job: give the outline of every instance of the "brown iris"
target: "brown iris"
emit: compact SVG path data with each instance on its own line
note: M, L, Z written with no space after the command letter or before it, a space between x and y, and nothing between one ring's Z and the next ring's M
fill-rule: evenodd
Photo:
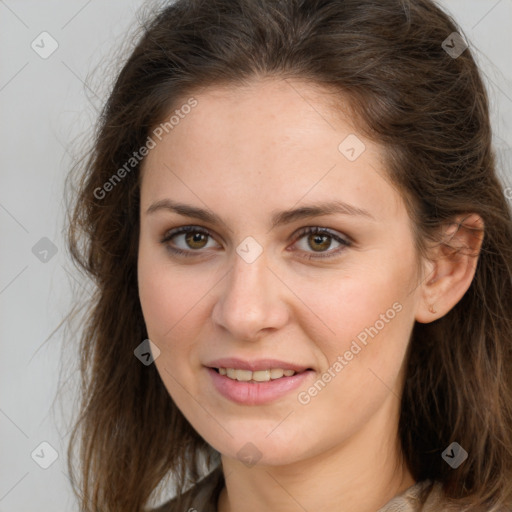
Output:
M192 248L197 249L201 249L206 245L207 241L207 235L203 233L197 232L188 232L185 236L186 243ZM198 244L200 245L193 245Z
M330 245L331 241L331 237L327 235L323 235L315 233L313 233L308 236L308 245L314 250L318 252L319 252L324 249L328 249ZM313 244L320 244L321 246L318 251L315 248Z

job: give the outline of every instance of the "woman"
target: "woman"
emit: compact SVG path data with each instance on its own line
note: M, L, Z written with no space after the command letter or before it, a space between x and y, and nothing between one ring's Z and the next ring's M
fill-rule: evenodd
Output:
M282 0L176 1L155 14L120 73L102 115L92 154L85 164L69 234L71 254L99 285L82 340L83 405L70 442L69 465L82 510L141 511L161 501L168 475L174 478L177 496L154 509L163 511L312 510L364 512L400 510L510 510L512 505L512 215L496 173L486 92L472 55L454 21L429 0L361 1ZM80 441L81 482L72 474L72 448Z

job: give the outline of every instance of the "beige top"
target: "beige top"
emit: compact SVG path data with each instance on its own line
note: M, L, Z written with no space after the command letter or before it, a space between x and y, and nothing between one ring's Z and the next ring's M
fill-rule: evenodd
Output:
M217 512L217 504L219 496L224 484L222 469L219 465L217 468L186 492L183 495L180 504L175 497L152 511L153 512ZM433 484L428 480L415 484L394 498L376 512L442 512L446 510L464 510L455 508L447 508L442 492L440 483ZM423 508L419 496L422 490L430 487Z

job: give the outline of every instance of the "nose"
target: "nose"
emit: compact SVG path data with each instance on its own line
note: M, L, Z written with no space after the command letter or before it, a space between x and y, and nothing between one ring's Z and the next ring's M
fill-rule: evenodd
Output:
M287 288L277 276L275 271L269 267L265 251L252 263L247 262L235 252L232 269L219 285L218 297L212 312L212 318L215 324L228 331L234 340L254 341L282 327L288 322L289 314L288 304L285 296Z

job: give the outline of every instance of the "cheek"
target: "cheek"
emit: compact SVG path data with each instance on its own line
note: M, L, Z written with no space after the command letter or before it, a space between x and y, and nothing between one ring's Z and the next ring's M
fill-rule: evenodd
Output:
M138 265L139 296L149 339L160 349L160 356L155 360L155 364L165 386L178 407L183 411L187 411L190 406L190 394L198 395L197 371L201 370L197 355L197 340L201 339L201 331L208 320L207 301L209 292L218 280L211 272L193 272L190 267L173 264L166 257L158 254L158 250L151 251L141 247Z
M303 329L311 334L313 324L317 324L324 337L330 355L342 353L349 348L350 341L360 335L359 339L364 342L365 334L376 324L379 337L398 327L398 319L401 315L400 311L404 309L409 291L407 280L408 276L402 271L375 263L366 267L351 269L335 274L329 273L320 274L313 279L305 280L295 280L293 284L295 293L302 298L305 304L312 314L304 315L303 319L308 319L309 324L302 325Z
M316 380L297 392L296 419L303 428L298 431L312 429L319 431L318 418L322 418L325 444L336 443L340 436L347 437L359 431L382 406L387 401L396 406L393 395L400 396L400 375L410 333L412 318L410 308L404 304L400 286L391 287L391 283L377 283L371 278L371 285L358 280L345 279L337 292L330 290L329 295L337 301L336 307L330 308L328 303L324 303L322 319L335 333L316 337L315 342L322 355L324 366L316 376ZM313 301L315 296L308 295Z
M320 318L315 320L316 325L325 326L321 328L322 334L316 334L312 324L301 326L315 342L322 355L323 367L318 378L325 376L326 384L318 383L314 389L310 387L303 390L300 403L312 402L306 408L321 412L325 410L334 411L333 416L343 416L348 411L374 411L385 398L390 389L399 394L399 378L414 319L412 297L410 290L412 272L405 272L407 259L401 260L402 268L390 259L388 263L363 265L358 269L353 268L333 279L317 280L313 282L304 282L297 289L300 296L307 297L307 304Z
M160 356L155 360L155 364L165 386L170 395L181 410L187 410L187 400L191 399L185 389L195 394L193 378L197 363L193 358L193 340L198 339L199 330L204 323L199 317L201 310L201 299L207 291L207 283L200 284L198 277L190 273L185 276L176 266L170 266L169 262L160 260L152 255L148 259L142 249L139 254L138 272L139 296L149 339L160 349Z
M158 250L146 250L142 245L139 252L138 271L139 296L144 317L149 335L162 342L175 337L175 332L200 311L201 299L211 287L204 277L173 264Z

